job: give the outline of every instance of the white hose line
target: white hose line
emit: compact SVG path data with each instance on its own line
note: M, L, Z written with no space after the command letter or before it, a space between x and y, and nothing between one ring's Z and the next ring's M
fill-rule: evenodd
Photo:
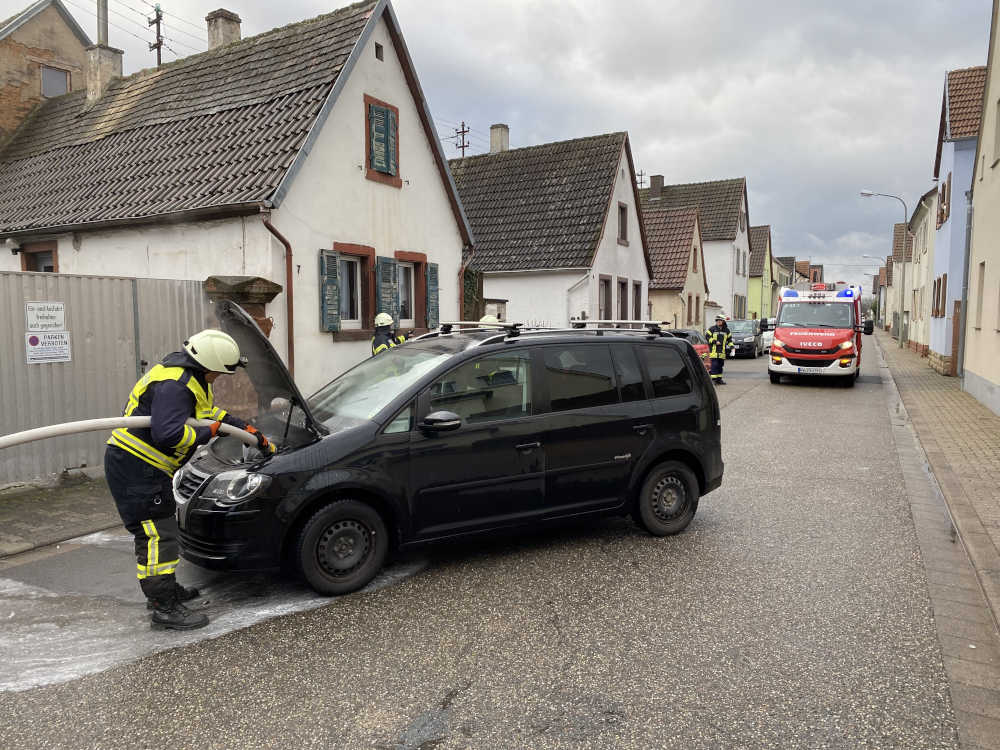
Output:
M0 437L0 449L16 446L43 439L94 431L111 430L122 427L129 428L149 428L152 418L147 417L118 417L95 419L66 423L37 428ZM258 442L256 437L247 431L222 423L219 428L220 433L232 435L248 446L257 446ZM213 420L204 420L188 419L185 424L195 427L207 427L213 424Z

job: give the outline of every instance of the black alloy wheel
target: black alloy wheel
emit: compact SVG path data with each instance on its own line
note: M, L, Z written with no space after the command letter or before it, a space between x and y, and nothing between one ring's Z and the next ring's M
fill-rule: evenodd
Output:
M636 511L636 520L654 536L663 536L676 534L682 531L689 525L695 514L699 498L699 486L696 478L688 466L678 461L664 461L653 468L647 476L639 493Z
M319 593L325 595L345 594L361 588L372 580L384 564L388 550L388 536L385 524L378 512L368 504L355 500L345 499L336 501L319 509L306 523L299 536L296 559L304 578Z

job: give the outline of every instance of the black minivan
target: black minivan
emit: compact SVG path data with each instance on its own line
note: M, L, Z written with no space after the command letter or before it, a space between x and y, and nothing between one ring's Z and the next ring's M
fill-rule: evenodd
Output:
M654 536L680 533L694 517L700 497L721 485L720 413L715 391L695 350L685 341L656 331L483 329L432 333L360 363L305 400L278 356L252 319L238 305L216 303L222 328L235 337L250 363L246 371L217 381L217 404L255 422L278 449L267 457L229 437L216 437L174 475L174 491L184 559L208 568L257 571L291 563L320 594L352 592L370 582L393 550L433 541L590 515L632 514Z

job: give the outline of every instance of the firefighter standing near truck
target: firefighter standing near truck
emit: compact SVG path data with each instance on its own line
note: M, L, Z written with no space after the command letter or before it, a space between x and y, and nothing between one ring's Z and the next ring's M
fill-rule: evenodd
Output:
M134 536L139 584L146 597L153 627L186 630L208 625L208 616L186 608L183 603L200 595L198 589L180 586L174 574L179 561L178 531L172 487L172 474L190 458L196 447L212 439L223 422L254 434L262 451L272 450L264 434L213 404L212 383L221 374L230 374L247 363L234 339L220 330L208 329L191 336L180 351L168 355L135 383L122 414L127 417L150 416L149 428L118 428L111 434L105 456L105 475L125 528ZM215 420L210 427L193 427L184 423L190 418Z
M731 334L728 328L725 317L720 314L715 317L715 324L706 331L706 335L710 348L710 374L712 381L715 385L724 385L723 374L724 365L728 351L731 345Z

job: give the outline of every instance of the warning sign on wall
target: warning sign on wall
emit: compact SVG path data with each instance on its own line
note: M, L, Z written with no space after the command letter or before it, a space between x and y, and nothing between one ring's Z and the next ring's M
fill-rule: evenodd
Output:
M61 362L72 362L70 335L69 331L51 331L47 332L25 332L26 364L35 364Z
M28 332L61 331L65 329L65 302L26 302L25 306L26 328Z

